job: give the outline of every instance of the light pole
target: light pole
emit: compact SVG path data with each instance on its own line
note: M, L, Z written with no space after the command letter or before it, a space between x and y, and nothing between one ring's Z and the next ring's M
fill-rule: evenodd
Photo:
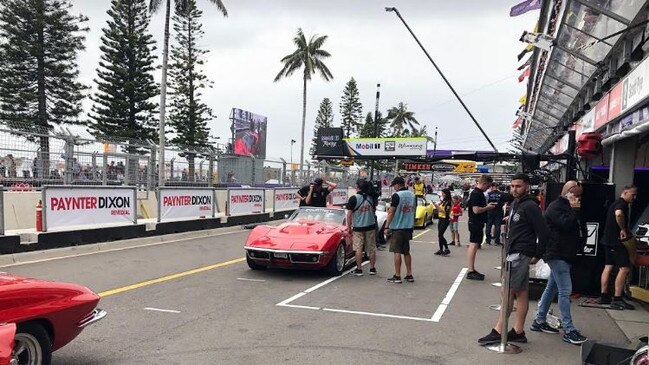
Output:
M427 51L423 46L409 26L403 18L399 12L396 7L387 7L384 9L388 12L394 12L402 22L435 68L454 95L460 103L471 119L478 128L495 152L499 152L495 146L481 126L478 122L460 97L442 72Z
M293 161L293 146L296 142L296 140L292 139L291 138L290 145L290 160L291 178L291 182L294 186L294 180L295 180L294 176Z

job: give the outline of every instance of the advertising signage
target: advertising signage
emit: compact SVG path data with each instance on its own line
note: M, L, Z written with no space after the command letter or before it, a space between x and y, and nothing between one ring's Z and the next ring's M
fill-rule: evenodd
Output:
M265 191L262 189L228 189L228 197L227 206L229 215L251 214L264 212L265 208Z
M214 217L215 209L214 193L212 189L161 188L159 194L159 220L167 219Z
M231 115L232 124L231 129L233 136L233 154L243 156L253 156L259 158L265 158L266 156L267 117L247 111L241 109L233 108Z
M427 150L427 138L423 137L415 137L411 138L354 138L344 139L349 156L358 157L425 157Z
M316 152L315 154L319 156L344 156L343 132L343 128L319 128L317 136Z
M105 224L132 224L136 222L136 209L137 201L135 188L121 188L89 187L79 188L67 186L63 187L45 186L43 192L44 229L77 226Z

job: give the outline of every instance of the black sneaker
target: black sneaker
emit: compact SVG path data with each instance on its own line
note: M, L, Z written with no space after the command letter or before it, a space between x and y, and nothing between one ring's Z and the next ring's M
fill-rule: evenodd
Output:
M482 338L478 339L478 343L482 345L487 345L499 343L501 340L501 334L499 333L494 329L492 329L490 333Z
M476 271L472 271L467 274L467 279L472 280L477 280L481 281L484 280L485 276Z
M370 268L369 271L369 275L376 275L377 273L377 272L376 268Z
M402 283L401 277L399 276L393 275L393 277L387 279L387 282L392 283Z
M588 340L588 338L580 334L578 330L573 330L573 331L566 333L563 337L563 341L569 343L573 344L578 345L582 344Z
M531 331L547 333L554 334L558 334L559 330L549 325L547 322L539 323L535 320L531 323L530 329Z
M353 275L359 276L363 276L363 270L361 269L357 269L359 268L355 269L353 273L355 274Z
M449 246L455 246L455 242L453 241L449 243Z
M603 305L607 305L611 304L611 297L607 295L602 295L597 299L596 303L599 304Z
M442 256L447 256L452 252L448 249L446 249L442 254Z
M635 308L633 305L627 302L623 299L615 299L611 301L611 306L614 306L619 307L625 310L634 310Z
M411 283L415 281L413 276L411 275L407 275L403 278L407 281Z
M507 338L508 336L508 342L527 343L527 339L525 335L525 331L521 332L520 334L516 333L514 329L512 328L508 333Z
M434 255L442 255L443 251L441 250L439 250L435 252Z

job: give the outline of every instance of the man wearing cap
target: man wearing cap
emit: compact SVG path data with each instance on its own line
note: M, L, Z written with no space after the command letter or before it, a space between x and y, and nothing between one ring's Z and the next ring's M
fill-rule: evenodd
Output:
M369 275L376 275L376 270L375 266L376 258L376 232L375 199L371 194L372 185L366 179L359 179L356 183L357 193L349 198L346 208L346 224L352 235L353 248L355 252L356 268L353 273L357 276L363 276L362 264L363 250L368 254L370 263Z
M331 191L332 191L336 188L337 184L332 182L327 181L317 177L312 183L301 188L297 194L300 200L299 206L326 207L327 197ZM328 185L325 189L324 185Z
M402 177L396 176L390 185L397 191L392 195L390 206L386 220L385 236L389 237L390 251L394 253L394 260L395 274L386 281L393 283L402 283L401 274L401 256L403 254L407 273L404 279L409 282L415 282L412 273L412 268L410 250L410 242L414 227L414 219L416 207L416 198L414 194L408 190Z

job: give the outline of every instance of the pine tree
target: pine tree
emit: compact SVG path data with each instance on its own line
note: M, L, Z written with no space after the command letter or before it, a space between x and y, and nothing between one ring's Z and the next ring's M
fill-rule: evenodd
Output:
M147 32L149 23L148 9L145 0L112 0L111 8L107 12L110 18L103 31L101 51L103 52L97 73L98 77L95 81L98 90L92 98L94 102L90 116L93 120L90 126L90 132L98 138L106 140L113 138L126 141L131 145L124 151L130 154L143 153L138 147L144 145L146 140L152 140L156 138L157 124L154 115L157 106L153 99L159 93L153 77L155 56L151 53L155 50L153 37ZM137 172L137 159L129 159L129 171Z
M0 94L0 122L12 128L29 133L39 133L41 172L44 166L49 170L49 139L46 134L56 125L67 124L82 124L77 118L82 109L81 103L85 87L77 81L79 72L76 62L78 52L84 49L85 33L88 29L83 24L88 20L84 15L71 15L71 0L3 0L0 6Z
M200 68L204 63L203 59L207 51L198 48L198 43L204 33L200 21L202 13L196 6L195 0L188 0L186 10L177 9L173 18L176 44L171 47L171 62L169 70L171 94L171 111L169 119L169 124L175 134L171 142L186 149L185 157L188 161L188 169L190 180L194 177L195 166L194 162L197 152L208 147L209 129L206 123L212 119L212 110L200 100L202 95L201 90L212 85Z
M315 122L314 135L312 140L312 144L310 150L310 155L313 156L316 154L316 150L318 131L321 128L328 128L332 127L334 118L333 113L333 106L331 100L328 98L324 98L321 103L318 112Z
M372 112L368 112L364 122L359 129L359 137L364 138L374 138L374 131L375 125L374 120L374 116ZM383 117L381 112L379 112L378 115L377 127L376 132L377 130L376 138L386 137L386 133L387 121Z
M347 83L343 92L340 105L340 112L342 120L342 127L346 138L351 137L352 132L356 131L361 124L362 112L362 105L360 101L359 91L355 79L352 77Z

